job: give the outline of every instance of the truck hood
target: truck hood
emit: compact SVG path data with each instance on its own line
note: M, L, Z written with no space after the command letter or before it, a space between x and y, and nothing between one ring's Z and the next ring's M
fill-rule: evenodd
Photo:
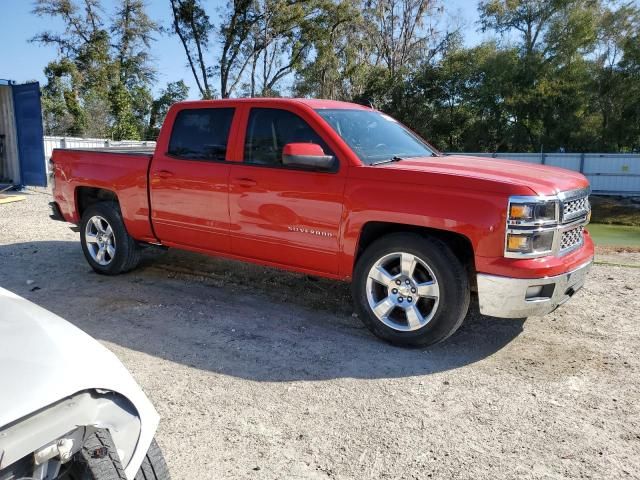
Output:
M148 446L157 427L159 416L146 396L116 356L87 334L60 317L0 287L0 376L1 380L0 395L0 428L76 393L87 390L99 389L116 392L127 398L137 410L142 429L138 444ZM137 461L141 462L146 450L146 446ZM131 478L135 475L136 467L131 477L127 467L127 474Z
M382 167L390 169L417 172L423 172L438 173L469 177L496 182L528 187L537 195L553 195L559 192L587 187L590 182L580 173L556 167L528 163L519 161L458 155L449 156L410 158L397 162L380 165L376 168Z

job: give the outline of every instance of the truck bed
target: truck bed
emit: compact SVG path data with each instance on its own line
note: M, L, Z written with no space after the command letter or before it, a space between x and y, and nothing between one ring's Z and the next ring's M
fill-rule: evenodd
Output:
M151 227L149 211L147 173L153 154L153 147L111 147L109 148L54 149L51 157L56 180L65 179L56 186L54 197L65 220L78 224L82 216L81 203L75 200L88 191L90 195L101 189L117 196L127 230L135 238L147 241L155 241Z

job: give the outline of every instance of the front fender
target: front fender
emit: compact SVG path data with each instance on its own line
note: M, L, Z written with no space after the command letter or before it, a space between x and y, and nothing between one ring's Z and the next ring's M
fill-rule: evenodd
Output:
M493 257L502 255L507 198L506 193L434 184L418 184L390 182L361 178L356 181L349 181L345 194L345 212L343 220L343 240L341 252L340 273L342 277L350 277L354 266L360 235L365 225L370 222L379 222L416 227L422 227L455 233L467 238L471 244L475 255Z
M114 354L88 335L58 316L0 287L0 376L3 380L0 402L0 432L55 406L68 405L57 412L66 411L76 402L70 400L81 394L82 403L77 403L82 421L76 421L76 425L85 425L97 428L109 428L118 449L122 451L121 458L127 477L133 480L142 462L159 424L159 416L149 400L130 374ZM132 434L130 428L135 423L138 434ZM5 447L0 446L0 450L11 450L5 443ZM56 438L42 439L43 444ZM5 464L6 451L1 461ZM94 417L89 413L95 409Z

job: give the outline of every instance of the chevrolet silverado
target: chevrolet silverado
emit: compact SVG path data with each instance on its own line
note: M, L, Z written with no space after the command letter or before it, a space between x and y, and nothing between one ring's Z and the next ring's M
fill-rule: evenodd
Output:
M143 246L151 244L237 259L350 282L357 315L374 334L395 344L426 345L441 341L456 331L468 311L471 291L477 292L481 314L514 319L549 313L572 296L582 286L593 259L594 246L585 227L590 216L589 183L582 174L548 166L485 158L443 155L393 118L371 108L344 102L302 99L228 99L184 102L171 106L154 150L54 150L52 160L54 202L52 218L78 224L85 258L97 273L115 275L135 268Z

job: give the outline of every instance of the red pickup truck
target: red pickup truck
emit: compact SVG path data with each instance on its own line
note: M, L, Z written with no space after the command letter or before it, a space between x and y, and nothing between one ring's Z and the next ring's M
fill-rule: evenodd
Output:
M476 290L482 314L513 319L548 313L570 298L583 284L595 250L585 226L590 216L589 183L582 174L552 167L485 158L443 155L394 119L378 111L355 104L324 100L290 99L227 99L178 103L169 110L154 152L123 150L55 150L52 157L54 185L53 217L79 225L83 253L95 272L112 275L134 269L143 246L151 244L234 258L330 278L351 281L355 306L361 319L374 334L396 344L426 345L444 340L458 328L467 313L471 292Z

